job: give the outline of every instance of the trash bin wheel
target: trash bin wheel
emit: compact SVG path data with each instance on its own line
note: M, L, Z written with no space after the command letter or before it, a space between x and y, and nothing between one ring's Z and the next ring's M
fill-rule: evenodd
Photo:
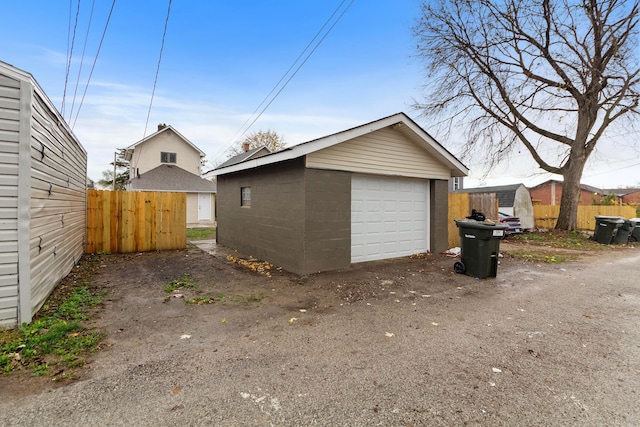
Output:
M454 265L454 272L458 274L463 274L466 272L466 268L464 264L461 262L456 262Z
M629 237L629 242L631 243L636 242L638 241L636 237L632 235L632 236Z

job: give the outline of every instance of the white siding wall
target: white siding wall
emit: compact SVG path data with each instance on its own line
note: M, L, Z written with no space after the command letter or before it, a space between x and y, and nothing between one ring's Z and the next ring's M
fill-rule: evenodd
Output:
M12 326L18 323L18 236L17 221L18 199L18 156L20 121L20 81L0 74L0 326Z
M307 155L306 160L306 167L314 168L340 170L364 173L434 179L450 179L451 171L420 147L405 137L401 133L390 128L386 128L353 139Z
M161 165L160 157L162 152L167 152L176 153L176 165L182 169L194 174L200 176L200 153L169 129L144 142L136 147L131 162L132 167L137 168L139 173L142 174Z
M10 327L23 322L29 322L59 281L67 275L84 252L86 223L86 153L55 108L30 75L0 62L0 326Z
M36 91L32 101L31 140L31 157L30 238L29 242L30 262L31 307L33 314L37 311L60 280L68 274L84 252L86 224L86 152L63 124L59 116L52 112L43 98Z

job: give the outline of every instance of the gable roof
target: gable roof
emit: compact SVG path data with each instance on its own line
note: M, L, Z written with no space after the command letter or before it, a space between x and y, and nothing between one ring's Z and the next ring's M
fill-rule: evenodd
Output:
M216 184L184 170L177 166L173 165L163 164L141 175L130 180L129 186L133 190L157 191L180 192L216 192Z
M580 184L580 189L588 192L595 193L599 193L605 195L607 195L612 194L610 190L606 190L584 184ZM540 187L544 187L544 186L554 182L560 184L561 186L563 185L563 181L555 180L551 179L531 188L532 189L536 189Z
M469 169L417 124L405 114L401 112L396 114L337 133L290 147L265 156L249 159L242 162L222 167L222 165L212 171L214 175L221 175L234 172L251 169L261 166L298 158L306 155L376 131L392 126L408 139L428 152L451 170L453 176L464 176L468 174Z
M150 135L135 143L125 148L125 160L130 161L132 157L132 154L136 147L162 133L170 130L174 132L177 136L183 140L196 151L199 153L200 157L205 157L206 154L170 125L164 125L166 126Z
M514 184L508 185L487 187L467 188L462 189L455 192L457 193L495 193L501 207L510 207L514 205L516 192L520 187L524 187L524 185L520 183L521 184Z
M264 145L259 147L258 147L239 154L230 158L215 168L215 169L219 169L225 167L234 165L245 161L258 156L258 154L261 154L261 151L267 151L261 155L271 154L269 148Z

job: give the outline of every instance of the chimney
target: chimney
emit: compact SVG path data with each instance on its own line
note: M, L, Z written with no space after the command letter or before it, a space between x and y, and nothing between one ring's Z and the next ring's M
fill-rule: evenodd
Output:
M161 131L163 129L167 127L168 126L164 123L159 123L158 126L158 131Z
M243 147L243 151L245 152L249 151L249 146L251 145L247 142L244 142L242 146Z

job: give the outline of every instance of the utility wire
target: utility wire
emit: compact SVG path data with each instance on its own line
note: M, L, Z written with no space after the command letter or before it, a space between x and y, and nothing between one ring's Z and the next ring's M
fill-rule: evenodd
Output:
M157 65L151 98L146 120L143 138L146 137L146 134L151 111L158 79L162 58L165 41L170 14L172 0L169 0L168 7L161 44L159 56Z
M154 81L150 102L145 124L143 139L146 137L148 124L152 107L157 84L160 69L163 53L168 25L171 9L172 0L169 0L168 5L167 13L165 21L160 50ZM132 166L131 170L135 170L138 161L142 153L142 146L141 146L135 161L131 162Z
M67 88L73 54L77 28L80 9L80 0L78 0L75 19L73 30L73 34L71 39L70 50L68 46L67 68L66 66L64 89L61 107L61 114L64 116L65 105ZM70 28L70 21L69 26Z
M75 86L72 102L69 118L73 117L73 112L76 100L77 93L84 61L87 44L89 37L92 19L95 4L95 0L92 0L92 4L85 39L81 59Z
M247 124L275 91L298 62L326 27L346 1L347 0L342 0L342 1L314 36L304 49L293 62L279 80L256 108L241 126L239 132L242 131ZM234 136L229 143L232 143L238 140L246 133L247 129L238 136Z
M235 141L242 138L280 94L286 87L322 43L337 24L355 1L351 1L316 44L285 82L266 105L261 109L260 108L274 91L313 43L317 39L319 35L332 19L347 0L343 0L338 6L298 57L296 59L269 93L252 114L255 115L256 111L260 110L257 116L252 120L248 126L244 126L251 118L247 119L241 128L240 136L229 142L227 147L222 153L222 155L230 149ZM221 156L216 156L216 160Z
M80 103L72 126L72 131L75 126L82 106L90 83L101 49L108 27L111 17L117 0L113 0L111 7L104 29L92 66Z

